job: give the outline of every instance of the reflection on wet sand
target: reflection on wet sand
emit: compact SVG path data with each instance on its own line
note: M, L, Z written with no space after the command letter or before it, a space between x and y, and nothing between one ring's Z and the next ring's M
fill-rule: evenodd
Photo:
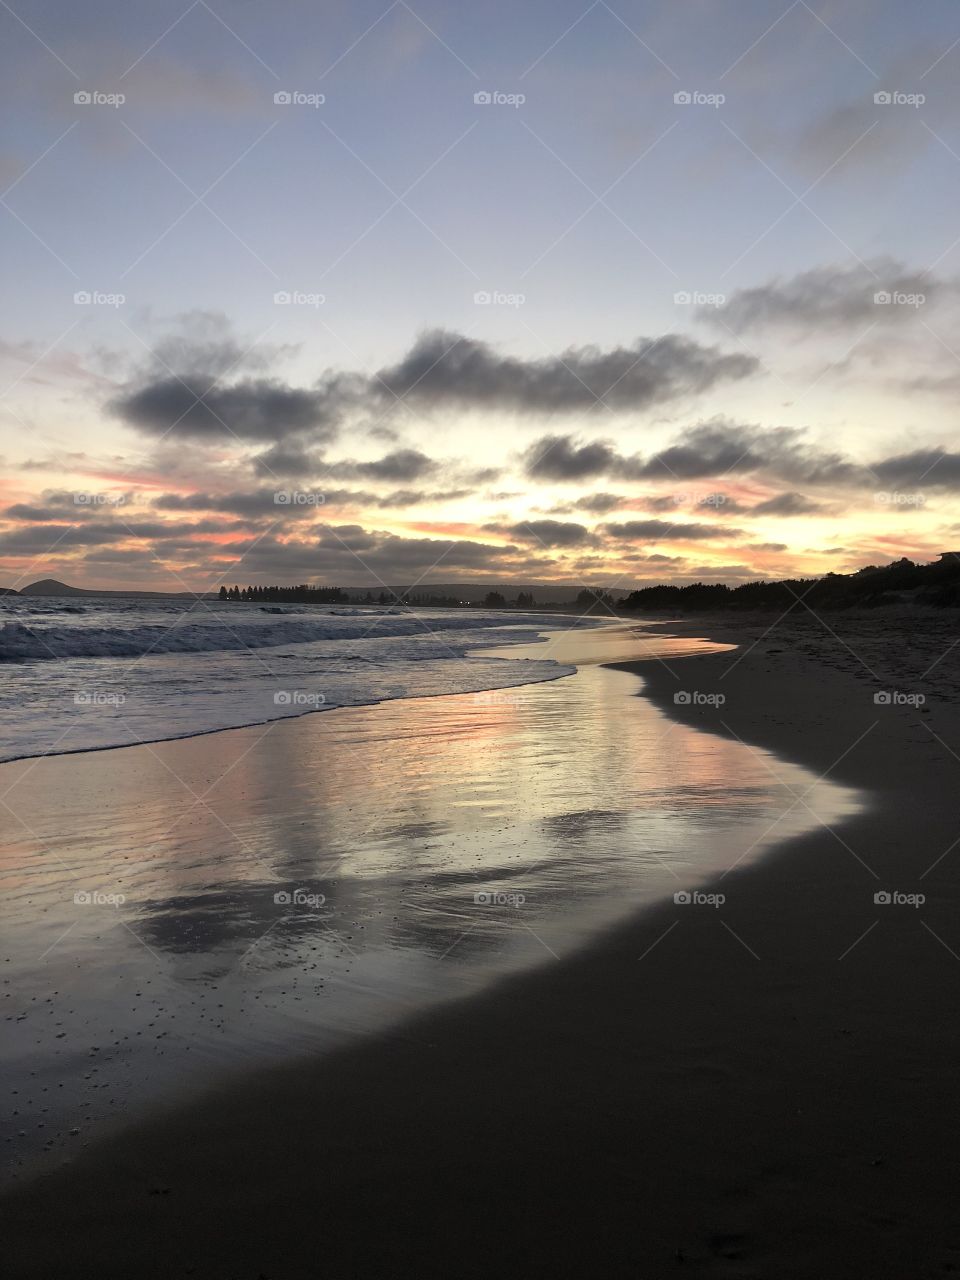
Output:
M142 1106L234 1066L340 1042L434 1001L469 993L496 976L558 957L642 904L699 884L816 821L795 796L830 822L855 805L854 796L766 754L671 722L639 696L635 676L600 667L601 644L575 677L496 693L389 703L128 750L20 762L0 767L10 813L2 913L14 1018L8 1065L21 1083L13 1162L43 1151L60 1156L123 1107ZM622 656L631 638L612 628L605 657Z

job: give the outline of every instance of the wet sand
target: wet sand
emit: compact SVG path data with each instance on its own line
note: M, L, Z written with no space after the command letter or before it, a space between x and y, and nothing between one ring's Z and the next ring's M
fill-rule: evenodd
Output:
M818 819L793 804L793 793L816 782L808 772L678 724L635 694L636 678L599 660L655 652L668 664L674 654L711 648L695 638L644 640L632 628L610 626L589 634L553 632L537 647L581 660L576 676L504 691L391 702L163 744L20 762L0 767L6 842L0 900L6 1027L0 1062L9 1090L1 1117L4 1176L23 1177L76 1156L87 1146L164 1104L181 1102L239 1072L337 1048L442 1002L475 993L504 975L554 962L651 902L700 886L737 859L754 858L783 836L810 828ZM812 787L810 808L828 822L856 807L857 795L826 781Z
M756 859L743 858L704 884L724 905L662 903L645 907L580 950L320 1057L232 1078L202 1100L102 1142L68 1168L37 1178L3 1200L10 1275L223 1277L567 1275L769 1277L934 1277L960 1267L953 1201L959 1163L955 1074L960 988L960 845L954 800L960 757L953 649L924 686L927 706L874 702L875 681L835 666L836 641L760 638L760 627L739 651L636 664L646 698L680 722L762 754L765 772L791 760L867 797L867 808L825 825L813 814L810 828ZM920 666L879 673L894 693L916 691ZM950 636L930 633L903 653L948 648ZM874 902L876 893L925 896L922 904ZM802 813L812 797L794 786L792 803Z

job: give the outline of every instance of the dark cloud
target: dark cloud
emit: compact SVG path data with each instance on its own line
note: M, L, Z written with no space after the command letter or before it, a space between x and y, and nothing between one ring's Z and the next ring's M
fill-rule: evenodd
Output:
M380 370L370 386L403 398L410 404L441 408L453 406L532 413L579 412L601 401L616 410L636 410L708 389L723 379L741 379L752 374L760 367L753 357L727 353L672 334L655 341L640 338L631 346L602 351L594 346L571 348L558 356L528 360L499 354L489 344L451 332L436 330L422 335L399 364Z
M756 505L749 509L750 514L756 515L797 516L820 513L827 510L824 505L799 493L791 491L783 493Z
M104 548L85 553L82 558L84 564L94 565L135 564L155 565L157 561L157 555L153 550L145 549Z
M750 580L760 576L752 567L741 564L731 565L708 565L692 566L688 571L688 575L692 578L698 579L705 578L715 582L725 579Z
M15 554L44 554L79 545L102 545L120 540L122 536L114 525L88 523L76 525L56 524L36 524L6 531L0 534L0 551L8 551Z
M934 447L894 456L874 464L871 468L872 474L883 483L899 488L912 487L957 491L960 487L960 453L952 452L940 447Z
M132 370L129 384L107 404L107 409L129 425L148 434L169 434L174 438L222 441L234 437L244 441L278 441L307 432L314 443L332 439L354 392L349 376L326 374L311 388L295 388L272 372L278 362L297 348L247 341L236 336L226 316L219 312L195 311L178 316L172 330L158 338L142 367ZM285 459L279 452L275 460L281 465Z
M49 522L64 519L66 513L64 509L54 504L40 506L29 504L14 504L5 509L3 514L5 519L13 519L31 522ZM91 507L77 506L76 511L76 519L91 519L95 511Z
M18 554L46 554L78 546L102 546L121 543L131 539L139 539L169 546L193 535L235 533L249 533L255 526L248 521L212 519L183 522L146 521L131 514L107 520L86 520L76 524L56 523L34 523L0 533L0 550ZM205 544L205 549L209 554L211 544Z
M320 547L335 548L351 552L360 552L372 550L378 545L377 534L367 532L361 525L349 525L333 526L327 525L322 527L317 536L317 543Z
M152 505L159 510L174 511L219 511L251 517L261 517L280 520L312 518L320 508L340 506L373 506L383 509L398 509L434 502L443 502L464 499L472 494L472 489L420 490L400 489L381 495L370 491L317 486L304 491L314 500L300 503L286 500L286 494L297 491L281 487L217 494L202 492L161 494L153 499ZM36 517L51 518L49 514Z
M585 511L594 515L603 515L619 508L629 501L625 495L605 493L596 493L583 496L572 502L560 504L548 509L547 514L551 515L568 514L577 511Z
M437 463L420 451L412 448L397 449L376 461L353 464L354 474L376 480L405 481L412 481L431 474L437 470ZM347 464L340 464L340 470Z
M799 428L760 428L718 420L689 429L682 433L677 443L651 456L640 469L644 478L698 479L725 475L768 471L788 479L818 483L854 483L862 477L862 470L839 454L821 450L809 444L804 430Z
M581 443L571 436L544 436L532 444L523 455L526 474L533 479L567 481L593 478L602 474L623 480L660 480L685 481L761 472L794 482L862 486L871 482L871 471L838 454L810 444L802 428L766 428L737 424L720 419L683 431L675 443L645 458L638 454L622 456L608 440ZM677 500L669 497L650 500L665 509Z
M574 509L587 511L592 514L602 515L618 508L628 499L623 495L600 492L580 497L572 504Z
M270 517L276 519L299 518L316 514L316 504L280 503L276 495L286 491L272 488L247 491L240 491L217 494L198 492L183 494L162 494L153 499L153 506L160 510L173 511L217 511L251 517ZM333 491L329 494L322 493L323 505L328 501L335 501L337 496L344 497L344 491ZM373 497L368 494L348 494L350 498L358 497L365 501Z
M109 403L109 411L140 431L206 440L272 441L285 446L258 456L257 464L277 474L296 474L315 462L307 446L332 440L347 417L382 411L400 398L423 409L467 408L528 413L577 412L603 401L609 408L620 411L636 410L707 390L721 380L746 378L760 367L754 357L725 353L676 334L603 351L595 347L574 348L554 358L521 359L500 354L488 344L458 334L435 331L422 335L399 363L370 377L359 373L325 374L313 388L295 388L275 377L260 376L276 357L275 350L254 364L234 339L216 325L200 338L181 333L160 343L145 375ZM369 475L408 481L415 475L369 471ZM387 457L399 458L416 451L400 449Z
M304 480L308 477L318 474L323 468L323 454L294 440L279 442L251 459L251 464L256 474L275 478Z
M604 524L601 528L604 534L614 539L627 541L670 540L682 541L687 540L706 540L718 538L732 538L742 533L740 529L718 525L690 523L675 523L653 519Z
M596 441L580 445L572 435L546 435L537 440L523 454L525 474L532 479L559 481L588 479L596 476L618 472L623 461L612 445L605 441Z
M517 545L498 546L469 540L404 537L355 525L322 526L316 538L281 541L271 536L230 545L229 556L241 556L243 569L235 571L242 576L268 575L272 580L325 581L372 586L417 582L424 575L423 586L431 580L449 583L462 573L473 578L495 573L503 580L505 576L534 575L552 570L554 559ZM197 546L197 552L209 562L209 547ZM231 570L223 569L229 578Z
M542 519L508 525L490 524L484 526L485 530L507 535L519 541L537 543L546 547L566 547L595 544L597 540L586 527L577 523L559 521L548 519Z
M431 503L437 503L463 499L472 495L473 489L452 489L450 490L422 491L418 490L398 490L375 499L375 504L382 509L402 508Z
M250 380L222 387L205 378L166 377L134 391L117 396L107 407L128 424L146 432L160 434L167 433L200 439L281 440L286 436L309 431L314 441L332 439L342 417L342 403L335 389L307 390L293 389L276 380Z

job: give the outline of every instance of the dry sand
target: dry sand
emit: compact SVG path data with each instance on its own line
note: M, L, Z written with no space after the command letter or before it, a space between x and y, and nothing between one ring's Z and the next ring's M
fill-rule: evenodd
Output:
M669 903L646 911L586 951L321 1060L266 1071L91 1149L72 1166L17 1189L4 1200L6 1274L18 1277L315 1277L632 1276L925 1278L960 1270L956 1077L960 1023L960 875L958 653L946 614L917 625L875 615L834 625L784 623L764 637L773 619L699 623L700 633L743 641L740 651L636 665L646 695L682 720L774 751L867 794L862 815L789 842L755 866L734 868L711 888L727 896L721 910ZM874 704L877 691L926 694L927 708ZM673 703L676 690L725 694L724 706ZM874 904L879 890L926 895L923 906Z

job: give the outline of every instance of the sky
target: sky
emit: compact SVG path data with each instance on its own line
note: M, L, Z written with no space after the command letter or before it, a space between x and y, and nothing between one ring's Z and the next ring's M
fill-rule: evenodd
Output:
M960 545L960 451L955 420L960 374L960 7L945 0L908 7L899 0L577 0L468 6L433 0L118 3L15 0L0 7L4 131L0 140L0 239L6 299L0 332L0 585L16 587L48 576L86 587L201 591L236 582L379 586L463 582L592 584L623 591L656 582L741 581L842 572L907 556L924 562Z

